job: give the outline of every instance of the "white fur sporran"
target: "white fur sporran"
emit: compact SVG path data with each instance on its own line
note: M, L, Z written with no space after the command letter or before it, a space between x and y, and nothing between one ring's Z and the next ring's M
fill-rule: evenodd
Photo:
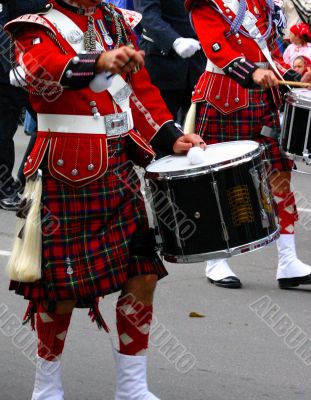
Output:
M32 177L27 180L22 199L21 204L23 208L18 211L17 215L26 214L26 218L18 218L17 225L17 233L11 256L7 265L7 269L10 279L19 282L35 282L41 278L42 244L41 217L42 174L39 169L36 176Z

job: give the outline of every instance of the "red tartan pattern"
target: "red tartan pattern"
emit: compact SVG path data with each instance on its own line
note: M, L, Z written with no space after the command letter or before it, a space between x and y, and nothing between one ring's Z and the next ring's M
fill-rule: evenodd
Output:
M264 145L265 149L266 159L271 163L271 168L280 171L291 171L293 162L286 157L279 145L278 141L272 138L266 137L260 134L263 125L276 129L279 133L280 129L280 124L278 110L268 96L268 92L260 89L253 89L249 91L249 107L226 115L221 113L208 103L204 102L197 104L196 131L204 140L208 144L213 144L226 141L243 140L253 140Z
M51 177L46 167L43 170L43 210L42 214L43 246L42 280L31 284L11 282L10 289L30 300L41 300L45 299L54 300L78 299L78 306L88 306L93 303L94 298L120 290L129 278L137 275L156 274L160 278L164 277L167 273L160 259L130 255L129 248L133 234L139 232L147 232L149 227L144 203L140 195L133 195L132 187L138 187L138 179L132 168L132 163L127 163L127 159L124 149L125 142L123 140L110 145L109 169L103 177L82 188L71 187ZM133 182L130 186L126 186L123 181ZM118 176L114 171L118 168Z
M62 315L53 313L49 313L42 304L38 304L37 307L36 322L37 320L38 348L38 356L46 360L51 361L57 360L57 358L61 356L65 343L65 341L70 323L72 313Z
M153 308L152 304L147 306L139 302L133 302L133 299L126 297L119 298L116 309L117 328L118 332L120 349L119 350L121 354L132 355L144 355L148 347L149 335L153 312Z
M274 198L277 204L279 216L280 228L281 226L280 234L294 234L294 229L295 223L299 220L297 207L296 206L294 193L292 192L284 193L274 193Z

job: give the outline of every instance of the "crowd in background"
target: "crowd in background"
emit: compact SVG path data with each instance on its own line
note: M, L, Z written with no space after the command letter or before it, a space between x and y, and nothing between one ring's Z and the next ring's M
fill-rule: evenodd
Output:
M153 82L160 90L163 97L175 120L182 124L191 102L191 95L198 78L204 70L207 61L192 28L182 0L161 1L157 0L111 0L118 7L138 11L143 15L139 30L141 34L139 44L146 54L146 66ZM0 64L0 146L2 150L0 154L0 207L7 210L16 210L19 204L25 181L23 174L23 165L34 143L36 131L36 116L29 106L27 98L27 92L22 88L14 86L16 82L10 61L10 40L1 28L0 37L1 45ZM287 22L282 26L279 44L284 51L284 60L301 75L311 67L311 35L310 31L311 17L311 0L274 0ZM10 20L22 14L38 12L46 6L47 0L3 0L0 4L0 23L2 27ZM17 129L21 114L25 115L24 122L24 132L31 135L30 141L16 178L12 174L15 159L13 138Z

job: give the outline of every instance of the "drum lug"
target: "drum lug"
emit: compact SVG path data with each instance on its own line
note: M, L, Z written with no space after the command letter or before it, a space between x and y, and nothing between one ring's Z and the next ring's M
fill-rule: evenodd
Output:
M228 229L227 231L227 226L226 226L222 210L222 208L219 195L219 191L217 181L213 180L215 181L211 181L214 192L217 204L219 214L222 228L223 233L223 237L224 239L227 243L228 245L229 238Z
M253 168L249 170L250 175L251 174L256 191L259 204L261 209L260 212L262 224L263 228L268 228L270 225L269 219L267 213L264 208L261 195L260 190L261 181L259 173L255 168ZM267 182L263 182L262 184L268 184ZM265 179L262 176L262 180Z
M146 178L145 181L145 196L150 205L150 207L152 214L152 219L154 227L156 244L161 248L161 246L163 243L162 236L161 238L160 232L159 225L157 217L153 203L152 192L152 190L149 182Z

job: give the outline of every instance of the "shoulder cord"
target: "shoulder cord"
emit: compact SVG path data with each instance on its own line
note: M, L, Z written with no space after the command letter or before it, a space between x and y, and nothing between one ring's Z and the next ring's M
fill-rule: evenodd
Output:
M228 23L230 27L229 31L224 34L226 38L234 34L239 33L243 35L248 38L254 39L249 33L241 28L245 16L246 6L246 0L240 0L239 9L235 18L233 22L225 15L222 12L212 1L210 4L210 6L223 17L224 20ZM265 39L270 36L272 29L272 15L274 11L274 4L272 0L266 0L269 8L269 16L268 26L266 32L260 38Z

